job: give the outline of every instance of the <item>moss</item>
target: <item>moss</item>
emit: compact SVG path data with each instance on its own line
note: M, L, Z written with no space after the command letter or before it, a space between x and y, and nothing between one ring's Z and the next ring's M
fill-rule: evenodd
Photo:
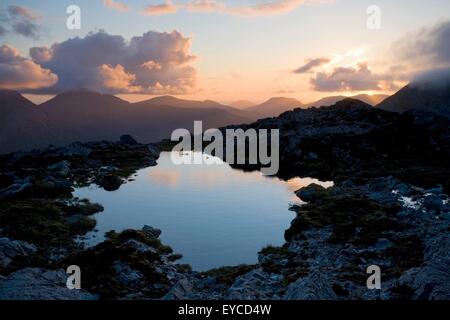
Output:
M399 226L394 216L398 208L384 206L378 203L362 197L353 196L335 197L330 196L321 198L321 200L301 206L294 206L293 210L297 212L297 217L285 234L286 239L289 240L293 237L310 228L322 228L328 226L332 226L333 230L330 241L334 243L351 243L357 245L369 245L374 243L384 231L394 230Z
M96 212L101 207L86 200L79 202L75 202L68 204L64 201L57 201L49 199L27 199L23 200L16 200L0 203L0 226L4 231L5 234L15 239L29 241L41 245L64 246L74 244L73 239L74 236L84 234L91 230L95 227L96 221L86 216L90 213ZM77 218L72 218L75 216L81 216ZM72 223L67 223L71 219Z
M171 252L170 248L161 244L159 240L148 237L145 233L137 230L127 230L121 233L109 232L105 241L95 247L79 253L67 259L63 264L78 264L83 271L83 279L86 289L99 294L106 299L112 299L121 297L136 290L145 294L150 298L161 298L169 289L169 281L166 275L161 273L156 266L155 262L161 261L161 255ZM139 271L145 279L141 287L138 283L138 288L131 288L118 281L114 265L117 261L118 262L128 265L131 269ZM132 239L144 243L156 249L156 253L152 251L143 253L130 246L123 246L124 243Z
M130 239L133 239L148 245L158 250L160 254L173 254L173 249L169 246L162 244L160 240L149 236L144 232L140 230L136 230L128 229L130 230L125 230L120 233L117 233L113 231L106 233L106 237L112 241L117 244L123 243Z
M230 286L233 284L237 277L241 276L253 270L256 266L246 265L241 265L233 267L226 267L214 269L208 271L203 273L203 275L214 277L218 283L222 283Z
M284 255L288 255L290 254L288 248L284 247L277 247L270 245L261 250L260 253L260 254L267 255L271 254Z
M96 224L96 220L92 218L81 215L77 215L70 218L76 217L76 220L68 223L70 232L73 234L80 235L84 235L95 228Z
M58 205L49 200L35 199L29 199L31 200L12 201L8 203L4 203L0 205L0 226L7 235L15 239L30 241L40 245L44 244L49 245L68 245L72 244L72 234L69 228L65 223L62 210Z
M92 203L87 199L75 199L78 201L72 203L66 207L65 211L70 215L78 214L86 216L89 216L104 211L104 207L101 205L97 203Z

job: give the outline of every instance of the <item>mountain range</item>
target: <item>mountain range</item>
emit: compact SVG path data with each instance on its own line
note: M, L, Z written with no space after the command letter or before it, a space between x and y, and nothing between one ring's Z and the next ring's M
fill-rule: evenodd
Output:
M62 145L77 141L108 140L116 141L120 135L125 133L130 134L141 142L154 142L170 136L173 130L180 128L191 129L195 120L202 120L204 128L216 128L231 124L240 124L249 122L253 120L247 112L210 101L198 102L187 101L169 97L161 97L137 103L130 103L112 95L102 94L83 89L63 93L38 106L34 104L15 91L0 90L0 153L4 153L48 146L49 144Z
M384 100L389 97L388 95L376 94L377 95L359 94L361 95L350 96L352 97L342 96L334 96L326 97L314 102L306 104L302 107L306 108L313 107L331 106L347 98L350 98L364 102L372 106L376 106Z
M450 118L450 83L443 83L439 85L431 84L411 84L403 88L392 96L387 98L381 103L377 107L384 110L402 113L412 109L437 113L438 114Z
M113 141L123 134L130 134L140 142L154 142L170 137L172 131L178 128L191 129L195 120L202 120L204 129L249 123L261 118L274 117L284 112L297 108L306 108L332 105L346 98L342 96L327 97L310 104L303 104L297 99L277 97L257 105L241 109L209 100L202 101L184 100L169 96L163 96L135 103L131 103L112 95L102 94L84 89L80 89L62 93L39 105L34 104L16 91L0 90L0 154L21 150L45 147L51 144L58 146L77 141L107 140ZM431 87L427 86L408 85L392 96L376 95L360 95L352 97L378 108L395 112L402 112L412 109L434 112L450 118L450 86Z
M288 111L296 108L303 107L303 105L299 100L291 98L276 97L270 99L263 103L245 109L246 111L257 115L257 118L262 118L273 117L277 116L286 111Z

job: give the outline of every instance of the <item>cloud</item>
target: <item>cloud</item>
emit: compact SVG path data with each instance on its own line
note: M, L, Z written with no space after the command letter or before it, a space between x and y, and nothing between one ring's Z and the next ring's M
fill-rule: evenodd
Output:
M133 37L130 41L126 41L122 36L109 34L103 31L91 33L84 38L75 37L60 43L56 43L49 47L35 47L30 49L30 55L35 63L52 72L58 76L59 80L56 84L39 92L53 93L85 87L93 90L110 93L182 94L191 92L195 88L196 82L196 71L190 64L197 58L190 53L191 39L184 37L176 31L168 33L162 33L150 31L140 36Z
M430 27L411 33L409 33L393 44L393 47L398 59L413 66L425 69L433 69L437 67L441 67L450 66L450 21L446 21Z
M0 36L4 35L9 32L12 32L21 35L25 37L37 39L41 30L40 26L38 25L37 21L41 19L40 15L28 8L21 6L15 5L11 5L6 8L6 14L3 14L2 21L8 25L8 27L2 26L0 24Z
M103 0L104 5L109 8L124 12L128 11L128 6L118 1L112 0Z
M173 3L169 0L168 0L164 3L153 5L149 5L144 9L143 13L146 15L160 15L176 13L178 10L178 6L173 5Z
M439 68L430 70L420 73L411 81L411 85L415 86L441 88L448 88L450 85L450 67L445 67L443 68Z
M49 70L44 68L32 61L23 57L17 49L8 45L2 45L0 48L0 88L5 89L19 90L24 89L37 89L54 85L59 78Z
M183 4L174 4L170 1L156 5L147 6L144 10L144 14L153 15L159 15L176 13L180 9L184 9L189 12L212 13L216 13L241 16L268 16L286 14L291 12L300 6L305 4L309 5L318 4L326 4L333 3L335 0L258 0L255 4L231 6L227 6L225 3L218 0L191 0Z
M210 12L225 12L226 8L225 4L218 2L215 0L194 0L192 1L187 3L185 7L187 11L192 12L201 12L205 13Z
M382 90L380 82L383 78L373 73L365 62L360 62L356 66L346 67L336 67L330 72L318 72L311 80L311 84L316 91L332 92L345 91L355 91L378 90Z
M293 71L293 73L300 74L307 73L311 71L315 68L328 63L330 62L330 59L326 58L314 58L316 59L311 59L306 62L306 64L299 68Z
M22 6L13 5L9 5L7 9L8 13L13 17L18 17L25 18L31 20L38 20L40 17L37 13L30 9Z
M98 72L99 82L103 88L108 88L106 89L122 92L132 93L141 91L141 87L132 85L136 81L136 76L126 71L124 67L119 64L114 67L110 65L103 64L97 68Z

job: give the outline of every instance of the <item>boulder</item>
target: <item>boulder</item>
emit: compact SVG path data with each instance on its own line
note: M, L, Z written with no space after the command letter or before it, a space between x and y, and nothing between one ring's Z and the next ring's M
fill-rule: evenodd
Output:
M428 239L424 254L424 263L419 267L412 268L404 273L397 282L397 286L410 288L412 299L425 300L450 300L450 234L441 234L436 237Z
M107 174L107 175L102 176L97 179L97 184L107 191L115 191L119 189L123 183L123 180L119 177L111 174Z
M151 156L155 158L155 159L159 158L160 152L159 148L154 145L149 145L147 146Z
M24 241L14 240L4 237L0 238L0 268L5 268L9 266L13 262L14 258L19 257L27 257L33 255L38 250L35 245Z
M128 135L123 135L120 137L120 141L122 144L131 145L137 145L138 143L132 136L127 134Z
M126 286L129 287L136 287L140 285L141 283L145 278L143 274L139 271L131 268L128 264L118 261L113 264L113 268L116 275L117 279L118 280Z
M30 180L29 178L24 178L26 179L19 180L14 183L8 187L1 190L0 191L0 200L3 200L16 197L25 192L29 190L33 185Z
M48 166L48 169L52 171L54 175L62 177L66 177L70 172L70 162L66 160L64 160L55 164Z
M318 273L314 273L307 277L298 279L297 281L289 285L288 289L283 299L290 300L337 300L337 296L333 290L328 280Z
M326 192L325 188L319 185L313 183L297 191L296 194L302 201L309 202L313 202L318 200L324 196Z
M84 290L71 290L66 287L67 275L62 269L58 270L50 270L39 268L26 268L13 273L6 277L0 280L0 300L93 300L98 299L98 297Z
M68 157L76 156L81 157L87 157L91 154L93 150L90 148L80 143L75 143L68 146L58 149L57 154L61 156Z
M283 290L282 281L282 275L270 274L260 269L256 269L245 274L237 278L233 284L229 289L227 293L226 300L275 300L279 299L279 293Z
M161 230L157 229L147 225L145 225L142 229L143 232L148 236L155 239L158 239L162 232Z
M436 212L441 212L445 207L444 201L442 196L441 195L433 194L429 194L424 198L423 202L423 206L428 210L430 210Z
M193 285L188 279L184 278L177 282L175 286L171 288L167 294L161 299L164 300L186 300L190 299L190 296L194 290L194 286Z

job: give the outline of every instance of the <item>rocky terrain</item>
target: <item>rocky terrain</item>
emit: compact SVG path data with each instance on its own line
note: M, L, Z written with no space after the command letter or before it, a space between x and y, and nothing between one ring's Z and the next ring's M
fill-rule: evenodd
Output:
M6 155L0 158L0 298L55 299L299 299L450 299L450 205L448 196L450 188L450 120L435 115L416 111L399 114L375 109L359 101L349 99L328 108L289 111L276 118L264 119L242 128L269 128L280 129L281 178L307 176L334 181L335 185L328 190L313 184L296 192L304 204L291 207L298 214L285 234L285 246L262 248L257 265L231 266L200 273L176 262L181 257L158 240L161 231L148 226L138 230L108 233L106 242L85 250L75 239L96 227L91 215L102 210L101 204L73 198L71 191L74 186L94 183L108 190L117 190L137 169L156 164L159 152L156 146L139 144L129 136L123 136L119 142L77 143L66 147ZM68 265L79 265L83 271L83 291L72 291L65 288L64 272ZM372 265L380 266L382 281L381 290L367 290L367 268ZM259 168L242 166L236 169L255 170ZM158 148L166 148L169 144L161 143Z

